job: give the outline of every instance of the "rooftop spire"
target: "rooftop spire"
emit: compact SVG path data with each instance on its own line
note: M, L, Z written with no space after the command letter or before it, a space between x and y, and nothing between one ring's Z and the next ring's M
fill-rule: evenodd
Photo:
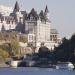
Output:
M14 9L15 12L19 12L19 8L20 10L18 2L16 1Z
M46 4L45 13L48 13L49 11L47 6Z

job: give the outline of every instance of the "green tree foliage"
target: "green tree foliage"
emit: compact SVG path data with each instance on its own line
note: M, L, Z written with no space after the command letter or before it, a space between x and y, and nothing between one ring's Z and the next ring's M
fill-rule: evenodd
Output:
M9 49L9 45L7 44L2 44L1 46L0 44L0 48L3 50L6 50L8 53Z
M27 43L28 42L27 37L23 36L20 36L19 39L20 42Z
M3 60L7 60L5 59L9 57L9 56L8 52L0 48L0 56Z
M3 51L4 50L8 52L10 56L13 54L14 54L14 55L18 53L19 48L19 44L18 33L16 32L0 32L0 43L4 42L4 44L0 45L0 47Z
M75 34L73 35L72 36L69 40L65 38L63 38L62 43L63 44L61 44L57 47L54 49L54 54L56 59L60 61L70 61L75 62L75 53L74 55L75 49Z
M38 52L40 57L44 57L47 58L50 51L49 50L46 46L41 47L39 48L39 52Z
M19 42L16 40L12 40L10 44L10 48L11 48L14 55L18 54L19 48Z
M13 39L17 39L17 32L0 32L0 40L5 40L5 41Z

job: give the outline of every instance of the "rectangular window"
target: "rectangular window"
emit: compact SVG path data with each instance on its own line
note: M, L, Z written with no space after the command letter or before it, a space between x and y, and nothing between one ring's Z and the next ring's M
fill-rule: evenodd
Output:
M31 35L29 35L29 40L33 40L33 36Z

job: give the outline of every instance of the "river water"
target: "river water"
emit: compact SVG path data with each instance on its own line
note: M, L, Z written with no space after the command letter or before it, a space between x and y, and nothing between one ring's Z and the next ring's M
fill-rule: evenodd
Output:
M66 70L62 69L58 69L46 68L0 68L0 75L75 75L75 70L70 70L64 69Z

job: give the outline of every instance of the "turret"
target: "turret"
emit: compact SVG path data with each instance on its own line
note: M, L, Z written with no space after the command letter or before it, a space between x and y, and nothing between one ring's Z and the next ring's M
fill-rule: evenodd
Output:
M19 12L19 8L20 10L18 2L16 0L15 6L13 12Z
M16 1L14 8L13 13L12 13L17 23L18 22L22 22L23 24L23 15L21 13L18 2Z
M49 13L49 11L47 6L46 4L45 13Z
M44 11L45 17L48 21L49 19L49 11L47 6L46 4L45 13Z
M28 16L28 19L33 20L38 20L38 18L39 18L37 13L33 7L32 9Z
M45 19L43 10L41 10L40 14L39 12L39 16L42 22L43 20L44 22L44 18Z

